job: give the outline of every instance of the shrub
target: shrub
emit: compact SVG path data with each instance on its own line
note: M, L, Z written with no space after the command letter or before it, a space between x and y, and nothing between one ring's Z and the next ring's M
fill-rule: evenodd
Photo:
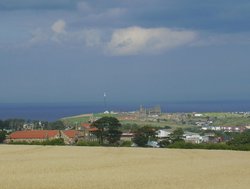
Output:
M57 138L59 139L47 140L40 143L43 145L65 145L64 140L63 138Z
M132 141L121 141L121 142L120 146L123 147L131 147L132 143Z
M163 140L159 142L159 146L162 148L163 148L167 147L170 143L171 142L167 139L165 140Z
M99 142L97 141L80 141L75 145L80 146L100 146Z

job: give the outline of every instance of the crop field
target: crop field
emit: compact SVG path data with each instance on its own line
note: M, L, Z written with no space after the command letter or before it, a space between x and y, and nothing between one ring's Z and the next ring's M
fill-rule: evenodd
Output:
M140 148L119 148L103 147L43 146L0 145L0 188L3 189L113 189L198 189L249 189L250 185L250 152L223 151L193 150L160 149Z

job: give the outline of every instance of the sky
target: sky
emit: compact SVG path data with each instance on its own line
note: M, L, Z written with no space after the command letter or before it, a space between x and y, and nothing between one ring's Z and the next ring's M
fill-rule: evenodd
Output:
M199 101L236 100L250 100L250 55L250 0L211 0L207 1L193 0L104 0L11 0L0 0L0 103L42 102L89 102L102 101L105 92L109 101L116 102Z

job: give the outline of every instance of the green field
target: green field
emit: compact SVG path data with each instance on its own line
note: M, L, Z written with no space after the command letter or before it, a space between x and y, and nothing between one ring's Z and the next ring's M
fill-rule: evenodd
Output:
M194 117L191 113L181 114L177 113L173 114L162 114L159 118L159 121L139 120L141 119L131 120L120 120L121 124L124 125L131 125L135 124L139 126L140 127L148 125L155 127L162 127L169 126L173 128L173 129L181 127L182 128L192 128L198 127L194 124L199 121L204 121L211 120L213 121L212 125L217 126L246 126L250 125L250 115L244 115L228 113L220 112L222 113L213 112L209 112L207 113L203 113L203 117ZM60 119L64 122L64 124L73 126L78 125L82 123L88 123L91 117L89 116L84 115L81 115L77 116L64 118ZM105 114L99 113L101 114L93 114L93 117L96 119L100 118L104 116L113 116L119 118L120 114ZM167 116L168 115L168 118L164 118Z

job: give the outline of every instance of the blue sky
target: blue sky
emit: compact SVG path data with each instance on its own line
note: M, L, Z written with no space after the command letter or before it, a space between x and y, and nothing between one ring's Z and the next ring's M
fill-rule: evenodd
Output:
M206 2L195 0L128 0L124 1L110 0L93 0L89 1L73 0L0 0L0 103L9 102L70 102L101 101L105 91L109 101L118 102L189 101L244 100L250 100L250 64L249 60L250 44L250 2L246 0L211 0Z

